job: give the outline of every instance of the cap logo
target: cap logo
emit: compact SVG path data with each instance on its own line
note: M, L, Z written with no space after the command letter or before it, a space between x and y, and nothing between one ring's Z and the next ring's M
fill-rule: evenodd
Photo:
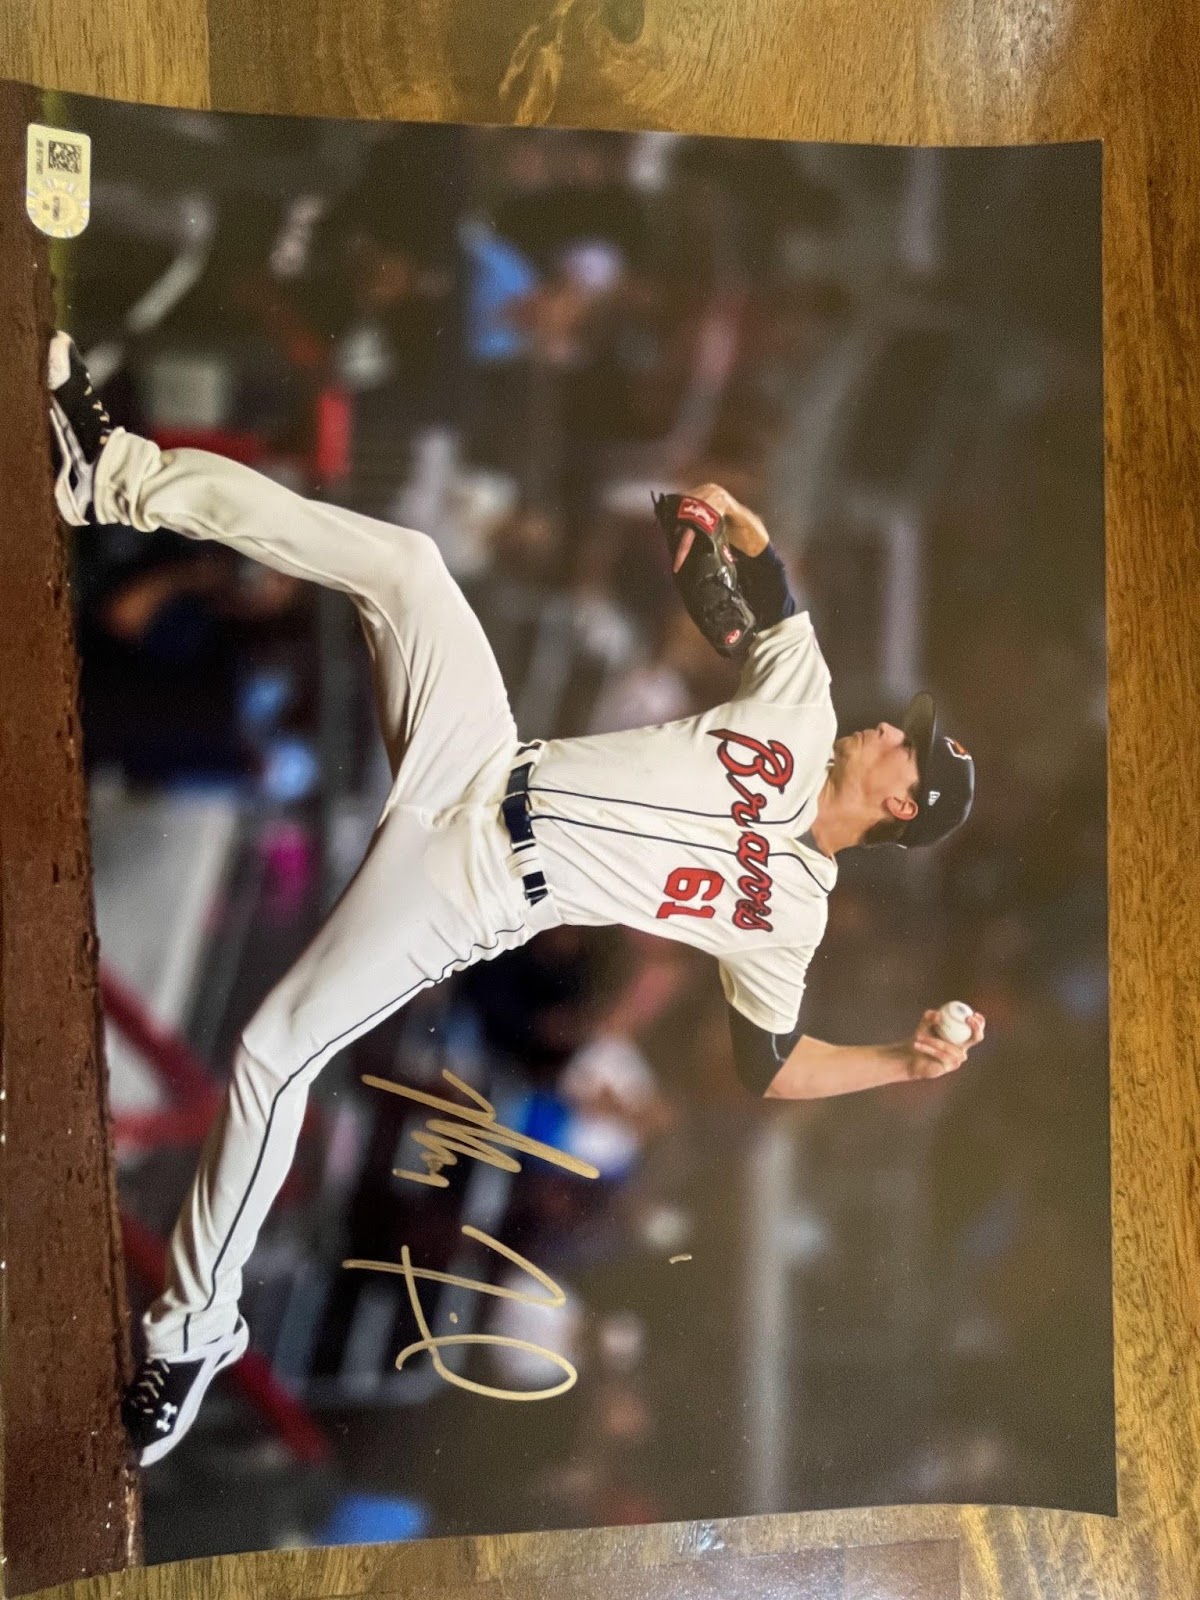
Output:
M930 790L928 794L927 799L929 804L934 804L940 799L941 791L939 790Z
M969 752L956 740L947 736L945 741L953 754L960 759L970 759Z

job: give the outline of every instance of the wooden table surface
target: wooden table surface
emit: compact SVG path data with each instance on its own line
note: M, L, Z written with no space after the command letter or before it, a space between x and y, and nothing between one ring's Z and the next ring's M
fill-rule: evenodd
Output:
M993 143L1102 138L1105 143L1106 450L1110 679L1110 873L1113 1051L1113 1184L1120 1514L1117 1520L1011 1509L910 1508L766 1518L737 1522L225 1558L68 1585L62 1596L438 1594L458 1600L516 1600L560 1591L599 1597L802 1596L818 1600L1077 1600L1188 1600L1200 1591L1200 825L1200 533L1197 528L1200 397L1200 210L1194 197L1200 157L1196 8L1181 0L866 0L207 0L6 0L0 11L0 74L44 86L190 107L401 118L552 122L812 139L920 143Z

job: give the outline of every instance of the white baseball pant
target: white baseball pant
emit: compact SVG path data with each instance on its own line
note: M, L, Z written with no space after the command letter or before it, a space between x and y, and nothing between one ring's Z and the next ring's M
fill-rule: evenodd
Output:
M518 868L498 807L519 744L503 681L481 628L428 536L299 496L243 466L195 449L162 452L151 442L117 429L97 462L93 506L98 520L216 540L285 573L319 582L352 596L371 654L376 700L395 782L362 865L306 952L268 997L242 1034L225 1102L205 1144L171 1240L167 1288L144 1318L148 1355L170 1357L240 1329L238 1309L243 1267L292 1162L310 1083L333 1056L424 988L473 963L517 946L560 919L550 895L531 906L522 889L521 874L538 865L526 848Z

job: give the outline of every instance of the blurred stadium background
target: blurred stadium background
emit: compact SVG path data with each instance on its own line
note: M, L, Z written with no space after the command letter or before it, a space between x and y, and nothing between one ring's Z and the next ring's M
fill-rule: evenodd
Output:
M761 1107L736 1085L716 974L700 955L613 930L558 930L427 995L339 1058L319 1080L297 1167L247 1273L254 1357L223 1380L187 1442L144 1480L148 1560L302 1543L685 1518L866 1503L963 1500L1114 1510L1107 1138L1104 604L1098 146L943 151L241 118L67 100L61 120L93 136L94 210L85 236L55 250L62 315L89 356L115 420L160 439L226 451L310 493L431 532L484 622L529 738L664 721L724 697L730 681L679 611L649 509L649 491L716 477L762 512L816 621L845 729L893 715L916 687L932 687L979 766L979 797L969 826L926 860L886 851L844 861L804 1008L806 1031L841 1042L903 1037L925 1006L962 996L988 1015L988 1042L951 1080L809 1105ZM355 868L388 785L350 605L176 537L106 527L74 542L85 739L122 1212L135 1309L155 1293L163 1246L238 1031ZM457 1239L464 1221L498 1235L570 1289L561 1318L520 1327L465 1292L425 1300L440 1327L515 1332L568 1353L582 1375L568 1396L536 1406L482 1401L438 1381L425 1358L392 1370L413 1329L401 1279L345 1273L348 1256L487 1270ZM411 1158L407 1104L361 1085L363 1071L435 1088L446 1066L490 1096L503 1119L595 1161L604 1177L590 1185L530 1162L517 1177L464 1163L441 1195L392 1178ZM475 1353L471 1373L520 1387L554 1380Z

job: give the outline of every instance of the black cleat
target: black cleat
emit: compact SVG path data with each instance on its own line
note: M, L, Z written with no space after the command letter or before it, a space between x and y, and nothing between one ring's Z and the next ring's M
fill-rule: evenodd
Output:
M55 498L61 517L72 526L83 526L92 521L92 491L94 466L114 425L93 389L90 377L73 340L65 333L57 331L50 342L47 366L47 380L51 395L50 415L59 462L55 486Z
M144 1467L158 1461L179 1443L194 1421L205 1393L216 1374L241 1358L248 1344L248 1329L242 1320L234 1333L211 1342L182 1358L150 1358L143 1362L122 1401L122 1419L138 1457L139 1464Z

